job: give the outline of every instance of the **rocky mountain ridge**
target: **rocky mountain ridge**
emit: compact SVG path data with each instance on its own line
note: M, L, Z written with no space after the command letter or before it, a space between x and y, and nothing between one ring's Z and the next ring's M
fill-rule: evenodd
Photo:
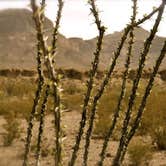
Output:
M35 56L36 46L36 37L35 39L36 32L35 30L31 12L26 9L9 9L0 11L0 51L0 69L27 69L31 70L36 68L36 60ZM84 40L80 38L67 38L63 35L59 35L58 40L58 48L56 58L57 67L60 68L68 69L72 68L80 71L84 71L89 69L93 55L93 51L95 50L96 38L89 40ZM109 63L112 56L112 52L115 50L123 32L116 32L109 35L104 36L104 41L103 48L101 56L100 69L105 70ZM131 67L136 69L140 53L143 47L144 41L149 34L149 32L141 28L137 28L135 31L136 40L134 46ZM146 68L153 68L154 63L160 52L160 50L165 39L161 37L156 36L148 56L147 61ZM117 64L117 69L123 69L126 56L127 48L127 44L125 44ZM46 19L45 28L46 33L50 38L52 32L53 26L52 22L48 19ZM160 70L166 69L166 60L165 58L162 64Z

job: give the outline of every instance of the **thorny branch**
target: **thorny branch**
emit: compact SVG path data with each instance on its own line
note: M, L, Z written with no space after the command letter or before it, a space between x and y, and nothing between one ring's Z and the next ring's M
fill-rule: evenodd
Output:
M139 126L143 112L146 105L146 103L152 89L155 77L162 62L165 57L166 53L166 41L165 41L162 49L160 55L157 60L154 68L150 78L148 84L146 88L145 93L142 99L141 104L138 110L137 115L131 128L128 134L126 139L126 143L123 151L122 154L121 160L123 160L124 156L126 152L127 148L128 145L131 140L131 139L134 135L136 131Z
M133 25L134 25L136 17L137 9L137 0L134 0L133 3L133 13L131 19L131 29L129 37L129 45L127 55L125 67L121 89L121 93L118 102L116 110L115 108L115 113L114 113L112 122L107 135L106 136L103 144L102 151L100 155L100 160L98 164L100 166L102 166L105 158L106 149L108 145L109 140L112 135L114 129L117 122L118 117L121 110L122 102L125 94L126 84L128 74L130 63L130 62L132 51L134 40L134 32L133 34L134 29Z
M136 22L136 16L137 0L133 0L133 14L131 18L131 22L125 29L117 48L114 52L114 57L111 64L110 64L103 80L96 94L92 98L92 103L90 113L90 117L86 134L86 139L83 158L83 165L87 166L91 137L98 103L104 92L105 88L108 84L113 72L122 49L129 34L129 45L127 55L120 96L118 102L117 108L116 108L112 124L104 142L98 165L102 166L105 156L107 146L117 121L125 93L126 83L130 62L131 55L134 39L134 28L151 18L154 14L158 12L158 16L149 37L147 39L144 44L144 49L141 54L137 76L134 81L131 95L129 101L125 119L123 125L121 139L113 165L117 166L121 164L125 154L128 145L131 139L139 125L146 102L152 88L154 79L160 65L165 55L166 49L166 41L159 57L156 62L153 72L151 76L143 98L133 125L129 133L127 132L133 105L135 100L138 86L142 73L145 64L146 58L160 22L165 4L165 0L163 0L161 5L146 16ZM44 97L41 108L39 132L38 139L36 157L36 165L40 166L40 155L44 121L44 116L50 88L52 87L53 90L54 104L55 132L56 137L55 146L55 166L62 166L62 144L61 146L62 138L61 128L60 91L60 82L58 74L55 70L54 64L57 45L57 41L58 31L62 13L63 5L63 0L58 0L58 10L52 37L52 41L51 50L47 46L47 42L45 37L43 28L44 20L45 0L42 0L40 8L37 5L36 0L31 0L31 6L33 13L33 17L36 27L38 44L37 45L38 52L37 57L37 67L39 79L38 81L38 85L30 118L27 133L23 166L28 166L28 156L30 149L34 117L36 111L42 94L44 83L44 79L42 61L42 57L44 60L44 64L48 72L48 77L49 81L46 82L46 88L44 92ZM74 166L77 158L77 155L87 119L87 110L90 105L91 95L93 88L95 76L97 72L100 59L103 42L105 27L101 24L101 20L99 18L99 13L94 0L89 0L88 2L91 7L90 9L95 19L95 23L99 33L97 38L96 49L94 52L94 57L89 75L89 79L87 82L87 90L84 97L84 101L82 111L82 115L78 133L76 138L73 152L70 160L68 164L70 166Z
M44 127L44 120L46 108L49 94L50 86L48 85L47 84L44 92L44 98L41 106L40 117L40 121L39 130L37 143L36 158L36 166L40 166L40 162L41 150L41 146L43 133Z
M61 165L61 137L61 129L60 122L61 118L60 111L60 102L59 83L59 78L54 68L54 63L53 56L51 53L55 54L55 50L57 41L56 42L61 15L61 13L63 5L63 1L61 0L57 1L59 2L59 7L57 17L56 25L54 29L53 38L53 52L50 53L48 49L44 34L43 28L44 14L43 15L45 4L45 0L42 1L41 7L37 7L36 0L31 0L31 6L33 13L33 18L35 23L37 34L38 45L44 58L45 64L49 74L50 85L53 87L54 99L54 110L55 120L56 140L56 145L55 162L56 166ZM31 132L33 125L31 121L33 120L33 116L30 119L27 139L25 156L24 158L24 162L23 166L27 166L27 159L29 151L30 144L31 138ZM37 106L40 99L41 88L37 88L39 89L36 94L36 99L34 104L34 108L32 112L33 115L34 113L36 111L34 111Z
M144 48L141 54L141 57L139 62L139 66L138 68L136 77L133 83L132 91L130 96L127 110L125 114L125 118L123 124L122 130L121 137L118 149L116 155L115 159L114 160L114 165L120 165L120 162L121 154L123 150L125 143L127 132L128 127L131 116L132 110L133 105L136 97L136 93L138 88L138 86L142 73L143 69L145 65L146 58L150 48L152 42L154 38L158 28L159 24L161 20L165 5L163 0L162 5L162 6L159 11L158 14L157 18L149 36L145 42L144 44Z
M99 33L98 40L97 38L96 50L94 53L94 59L92 63L92 68L90 71L89 77L89 81L87 83L87 91L84 98L84 102L82 110L82 118L81 118L79 130L77 135L76 140L74 147L74 149L72 155L71 161L69 162L69 166L73 166L75 163L77 156L78 151L79 149L81 138L82 137L84 128L86 123L87 109L90 99L91 94L93 87L94 82L94 78L96 74L98 67L99 62L100 54L102 48L102 44L105 30L105 27L101 25L101 21L99 18L98 12L95 4L94 0L90 0L89 3L91 5L91 9L90 9L95 18L95 22L97 26ZM87 160L87 156L85 153L84 155L84 164L86 165Z
M38 78L39 76L38 81L37 91L36 92L34 101L32 109L30 116L29 121L27 132L27 136L26 141L25 150L23 166L27 166L28 162L28 157L30 149L30 145L31 141L32 133L33 126L34 116L36 112L38 104L39 104L39 101L41 97L41 93L43 88L44 83L44 79L42 67L42 63L41 58L42 60L42 55L40 47L40 43L38 40L37 49L37 55L36 60L37 58L37 64Z

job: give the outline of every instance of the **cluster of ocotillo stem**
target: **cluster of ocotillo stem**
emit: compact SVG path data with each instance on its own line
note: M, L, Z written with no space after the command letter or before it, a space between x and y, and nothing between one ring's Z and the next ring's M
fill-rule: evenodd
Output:
M103 165L106 154L107 147L117 123L119 116L122 111L122 104L126 91L126 85L131 62L133 46L135 42L135 28L139 27L143 23L151 18L155 14L157 14L156 19L148 37L146 38L140 55L139 62L135 79L133 80L132 89L129 97L127 109L123 111L125 114L121 131L121 134L116 154L113 161L110 165L117 166L121 166L129 144L137 129L138 129L147 100L153 86L154 79L165 56L166 52L166 41L164 42L159 55L154 65L153 71L149 79L140 104L135 116L132 119L132 111L137 96L137 92L143 70L145 66L146 59L162 18L162 17L166 2L163 0L159 6L152 10L153 11L140 19L136 19L137 15L137 0L132 0L132 12L130 21L124 29L122 36L117 48L113 53L113 57L111 62L100 85L95 94L92 93L94 87L94 83L100 61L103 43L106 27L103 25L99 15L99 11L95 0L89 0L88 3L90 7L90 11L94 18L94 23L96 24L98 32L98 36L96 40L96 47L94 52L90 70L89 71L89 77L87 83L86 82L87 89L84 95L81 120L78 130L68 166L73 166L75 165L79 149L83 134L85 133L85 144L83 154L83 166L87 166L92 133L94 126L94 122L96 115L98 104L107 86L111 80L114 69L116 66L117 61L126 42L128 45L127 56L125 61L120 94L118 99L117 106L114 112L109 130L105 137L100 155L100 160L95 163L100 166ZM62 147L63 142L62 139L61 110L61 81L59 75L56 70L56 66L57 40L64 0L58 0L58 9L52 36L51 46L48 46L45 34L44 33L44 25L45 17L44 13L46 4L45 0L42 0L38 6L36 0L31 0L31 6L36 30L37 48L36 54L38 77L38 83L32 110L29 119L25 148L23 166L28 166L29 157L34 120L35 114L38 109L40 110L40 123L38 132L36 156L36 166L40 166L41 154L41 146L44 128L45 112L47 108L50 92L51 89L54 102L54 116L55 138L55 166L60 166L64 165L62 155L63 150ZM48 73L48 77L46 78L43 73L44 67ZM91 113L87 117L87 110ZM86 124L88 130L84 132ZM132 126L130 126L130 121L132 120ZM40 107L38 103L42 103Z

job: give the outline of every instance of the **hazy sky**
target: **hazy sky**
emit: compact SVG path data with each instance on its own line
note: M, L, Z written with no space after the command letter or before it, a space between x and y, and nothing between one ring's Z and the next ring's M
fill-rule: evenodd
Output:
M67 37L81 37L85 39L88 39L96 36L97 34L96 26L93 24L94 22L93 16L88 14L90 14L89 5L87 5L87 0L65 0L65 2L61 23L60 32L66 36ZM129 21L129 20L131 13L131 9L132 1L130 0L98 0L97 3L99 7L100 15L102 19L103 23L107 28L107 34L109 33L113 33L114 31L118 31L122 30ZM151 12L153 6L157 6L159 5L161 1L159 0L138 0L138 7L139 14L137 18L142 18L143 14ZM11 8L28 8L29 1L27 0L0 0L0 9ZM48 0L46 11L46 16L53 20L55 19L57 8L57 0ZM158 35L166 37L166 10L165 10L163 19L161 25L160 24ZM152 19L143 25L144 28L148 30L152 27L155 17L152 18Z

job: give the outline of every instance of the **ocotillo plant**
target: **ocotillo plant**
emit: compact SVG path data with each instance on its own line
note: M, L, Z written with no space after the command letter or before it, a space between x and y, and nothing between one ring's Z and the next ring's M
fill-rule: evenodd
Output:
M89 79L87 82L87 89L85 93L83 101L82 114L80 124L76 138L70 160L68 162L68 166L74 166L76 162L78 152L83 135L85 132L85 142L82 165L87 166L92 133L94 127L94 123L97 111L97 107L100 100L103 95L108 84L112 77L118 59L119 59L122 50L128 38L128 47L126 60L124 65L125 69L122 78L122 83L120 91L120 95L118 99L117 104L109 130L104 140L100 155L100 159L97 163L97 165L102 166L104 162L107 147L109 141L118 122L119 115L122 111L122 103L124 98L128 76L132 55L135 33L135 28L151 18L153 15L157 13L157 17L151 31L149 36L145 41L140 57L139 63L136 76L134 80L128 103L128 107L125 114L121 131L121 137L119 141L119 146L112 164L114 166L118 166L122 164L127 148L139 125L149 95L153 85L154 79L165 56L166 50L166 41L163 46L163 47L154 67L153 72L150 78L139 107L136 111L136 117L133 119L132 116L133 112L132 111L137 95L138 88L149 50L154 38L161 20L166 2L163 0L160 6L144 17L140 19L136 20L137 12L137 0L133 0L133 9L131 17L131 21L126 27L118 44L118 46L113 53L113 57L112 61L109 65L104 77L101 82L97 91L92 93L94 85L95 77L97 73L102 54L101 52L103 44L104 36L106 29L100 18L98 8L95 0L89 0L90 10L94 18L98 33L94 55L89 73ZM55 145L55 166L59 166L63 165L62 156L62 137L61 114L61 97L60 92L61 90L60 85L61 81L58 74L55 69L57 41L58 30L62 12L63 4L63 0L58 0L58 10L52 37L51 47L47 47L47 42L44 33L44 13L46 2L42 0L41 6L38 6L35 0L31 0L31 6L37 34L36 36L37 40L37 69L39 78L38 81L38 85L30 118L27 133L23 166L27 166L33 127L35 112L40 108L40 120L39 131L37 140L36 161L36 166L40 166L40 158L42 138L44 127L44 119L50 93L50 89L53 89L54 109ZM44 66L47 70L48 74L48 78L44 78L43 71ZM131 127L130 126L131 119L134 120ZM90 115L88 119L87 110L89 111ZM39 101L43 104L39 108ZM86 126L87 124L87 131L84 131Z
M89 147L90 141L90 137L92 132L94 119L95 119L96 109L98 102L102 95L104 91L105 87L108 83L108 81L109 81L115 66L116 66L116 62L119 56L124 43L130 30L135 26L133 25L137 25L137 23L131 23L133 24L129 24L127 28L125 30L124 36L123 36L121 41L117 50L117 52L115 52L115 56L113 60L111 65L110 66L105 78L104 79L102 84L101 85L101 86L97 92L98 93L94 96L91 109L91 113L90 120L86 136L86 139L85 151L84 155L87 155L87 150ZM161 14L163 11L164 5L165 7L164 0L163 2L160 6L159 15L160 20L161 18ZM148 50L148 48L144 47L145 51L146 49L145 53L147 56ZM153 33L152 33L149 38L153 40ZM143 65L144 67L144 62L141 62L141 66ZM137 79L140 79L138 75ZM158 25L158 20L156 24ZM133 102L134 100L132 99L131 101ZM155 28L157 28L156 25ZM149 39L146 40L149 41ZM152 38L151 36L152 34ZM150 41L149 43L151 43ZM124 129L124 126L123 127Z
M56 151L55 156L55 165L61 165L61 150L62 152L61 145L61 126L60 122L61 122L60 101L60 94L59 77L58 73L56 73L54 66L54 58L56 49L57 39L58 30L63 6L63 1L61 0L58 1L59 5L55 27L53 33L52 45L51 50L48 49L47 42L46 42L43 30L44 16L45 0L42 0L40 8L37 4L35 0L31 0L31 6L33 13L33 17L35 24L37 33L38 47L38 54L37 58L38 62L39 83L38 88L36 93L36 97L34 101L34 105L31 113L28 130L27 133L27 137L25 151L24 160L23 164L24 166L28 165L28 156L29 152L32 133L34 115L37 107L41 98L41 96L40 96L44 82L43 76L40 74L42 73L41 66L41 57L43 57L44 61L44 63L43 63L46 67L48 71L49 76L48 80L45 81L47 85L47 88L45 92L46 93L44 99L41 110L41 114L39 132L37 147L37 160L36 165L39 165L40 151L40 146L41 138L43 130L43 118L48 96L49 87L51 86L53 87L54 105L55 130L56 141L55 146Z
M47 104L46 106L48 99L50 87L51 86L47 85L46 86L44 94L45 94L41 107L40 117L40 121L39 130L37 143L36 158L36 165L39 166L40 164L41 146L42 138L44 127L44 120L46 108Z
M132 50L133 45L134 41L134 36L133 29L134 31L134 26L133 26L135 22L137 10L137 0L134 0L133 3L134 3L133 6L133 13L131 19L131 29L129 37L129 43L128 43L129 45L127 55L125 66L125 70L124 72L122 84L121 89L121 94L120 94L116 110L115 111L113 120L108 133L105 138L105 142L104 140L102 151L100 155L101 159L99 163L97 164L102 166L103 164L104 159L105 157L106 149L108 145L108 142L112 134L118 119L120 111L121 111L122 101L124 97L125 93L126 85L127 78L130 65Z
M41 93L43 88L44 82L44 80L42 68L41 56L42 54L40 48L40 43L38 40L37 49L37 64L38 78L39 76L38 81L37 91L36 92L34 101L32 109L30 116L29 121L27 132L26 144L25 148L24 161L23 165L26 166L28 163L28 156L30 148L31 139L32 135L33 123L34 118L40 98L41 98Z
M136 96L136 91L137 93L138 86L142 73L143 69L145 65L146 58L150 48L152 42L154 38L158 28L159 24L161 20L165 5L165 3L166 2L162 1L162 6L159 11L158 14L157 18L149 36L145 42L144 45L143 51L142 51L139 63L139 67L138 68L136 77L134 81L133 82L132 92L131 93L128 105L128 108L125 117L122 129L122 132L120 141L119 146L114 162L115 165L120 165L119 160L123 151L124 145L125 145L125 141L127 133L128 125L129 127L129 122L131 117L132 109Z
M92 63L92 69L90 70L89 77L89 81L87 81L87 91L84 98L84 102L82 110L82 118L80 124L80 126L78 134L76 138L76 140L73 153L72 152L72 157L70 162L69 163L70 166L73 166L75 163L76 157L77 159L77 154L79 147L82 135L83 135L84 128L86 123L87 109L90 99L93 86L94 80L95 75L96 75L100 59L100 53L102 48L102 44L105 30L105 28L106 27L102 26L101 21L99 18L99 16L98 11L96 7L95 2L90 0L89 3L91 6L90 10L94 16L96 25L97 25L97 30L98 28L99 35L97 40L96 49L94 53L94 59ZM85 154L84 159L87 160L87 156ZM88 148L85 149L88 150Z

